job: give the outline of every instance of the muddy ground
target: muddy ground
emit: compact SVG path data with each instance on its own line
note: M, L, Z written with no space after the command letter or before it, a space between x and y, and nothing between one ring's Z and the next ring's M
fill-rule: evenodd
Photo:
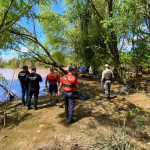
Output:
M139 92L130 92L117 93L111 92L111 102L104 102L104 91L100 91L98 87L96 89L96 85L86 85L80 84L80 91L84 93L90 94L90 98L84 101L76 100L74 111L74 115L75 123L68 125L67 120L64 113L64 105L63 94L59 96L60 104L56 105L54 96L52 105L49 104L49 100L48 96L44 97L39 97L38 108L36 111L32 110L27 111L26 107L21 107L21 100L15 100L9 105L7 113L6 128L3 127L2 111L5 105L4 101L0 103L0 114L1 118L0 129L0 150L47 150L52 149L61 150L90 149L99 149L95 147L93 148L91 147L99 144L97 143L101 140L100 135L108 137L109 132L109 128L111 134L116 134L116 131L120 131L119 122L121 127L126 116L125 124L126 124L127 139L131 139L132 145L136 145L141 149L145 149L150 150L150 93L146 93L144 90ZM135 116L131 117L130 118L129 111L130 110L137 107L140 108L142 115L144 115L146 119L145 124L145 130L138 130L136 134L135 133L137 126L135 125L136 121Z

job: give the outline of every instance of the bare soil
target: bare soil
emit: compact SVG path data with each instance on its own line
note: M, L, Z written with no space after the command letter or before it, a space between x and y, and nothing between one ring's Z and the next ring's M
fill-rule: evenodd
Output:
M99 135L108 135L108 128L112 129L113 128L119 129L118 120L122 126L124 118L126 117L126 129L128 137L132 139L132 144L134 144L142 149L150 150L150 93L145 93L145 91L128 93L124 92L119 94L111 93L111 102L104 102L104 91L100 91L98 87L90 85L80 85L80 91L84 93L90 94L91 97L87 100L83 101L77 99L74 110L74 115L75 123L69 125L64 113L64 105L63 94L59 96L60 104L56 105L54 96L52 105L49 104L49 97L39 97L38 106L38 111L31 110L27 111L26 107L21 107L21 100L15 100L9 104L7 114L6 127L3 127L3 119L1 116L0 129L0 150L50 150L54 149L59 150L67 150L86 149L95 144L99 139ZM135 108L136 106L142 110L142 114L146 116L146 129L139 132L135 135L134 134L136 127L135 123L136 121L134 117L130 117L129 113L129 109ZM0 104L0 116L4 115L2 111L6 103L2 102Z

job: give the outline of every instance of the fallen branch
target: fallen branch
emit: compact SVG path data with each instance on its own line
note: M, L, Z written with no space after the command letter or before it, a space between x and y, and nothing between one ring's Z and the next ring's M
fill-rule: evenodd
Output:
M14 98L14 97L18 97L16 98L19 99L19 97L11 91L10 90L9 95ZM1 84L0 85L8 94L8 89L6 87Z

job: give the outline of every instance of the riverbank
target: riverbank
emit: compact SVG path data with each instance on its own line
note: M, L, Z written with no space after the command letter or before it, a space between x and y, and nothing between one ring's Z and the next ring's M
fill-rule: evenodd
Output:
M78 149L85 149L92 146L100 141L100 135L108 136L108 126L112 134L115 127L119 132L118 120L120 121L121 125L126 115L126 124L127 138L132 139L132 143L142 148L150 149L149 140L150 142L150 96L143 92L137 93L133 93L129 95L122 93L117 94L115 93L111 93L111 102L103 102L104 92L96 89L91 86L84 85L80 85L80 91L84 93L90 94L90 99L83 101L77 99L75 104L74 115L75 123L68 125L66 120L64 112L64 104L63 95L60 95L59 99L61 103L57 106L54 99L52 105L48 104L49 100L48 96L39 97L38 107L39 109L35 111L31 110L27 111L26 108L21 106L21 100L15 100L8 106L6 126L5 129L2 124L3 120L1 118L0 129L0 149L5 150L17 149L22 150L26 149L33 150L37 150L58 149L63 150ZM129 113L129 109L137 108L136 107L140 108L142 113L146 119L144 132L138 132L134 137L134 132L136 128L135 124L137 120L133 117L130 117ZM0 115L2 116L3 113L2 110L6 103L2 102L0 104ZM118 118L117 121L116 114Z

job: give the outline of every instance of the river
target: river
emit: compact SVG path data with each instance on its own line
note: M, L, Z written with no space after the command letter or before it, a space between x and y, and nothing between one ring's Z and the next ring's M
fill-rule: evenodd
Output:
M15 72L14 78L11 86L11 91L15 93L20 99L21 97L21 88L20 83L18 79L18 73L23 70L19 69L16 69ZM49 69L37 69L37 73L41 75L43 80L44 81L40 82L40 89L39 96L44 96L48 95L48 93L44 93L43 90L44 88L45 90L45 82L46 76L49 72ZM13 70L11 69L4 68L6 69L0 69L0 73L2 73L4 77L8 80L9 80L9 84L10 83L13 75ZM5 91L0 87L0 101L5 101L7 97L7 95Z
M17 69L16 68L15 73L14 79L12 83L11 90L13 92L20 98L21 98L21 90L20 83L18 79L18 74L21 70L22 69ZM39 96L45 96L49 94L44 92L43 93L43 89L45 89L45 82L46 76L49 72L49 69L37 69L37 73L41 75L43 80L44 81L40 82L40 89ZM77 81L79 81L79 83L81 83L85 85L88 85L93 87L100 88L98 89L102 91L105 89L100 87L99 86L99 82L94 79L81 78ZM123 85L117 84L112 84L111 89L114 93L121 93L125 91L126 89L127 88ZM11 69L0 69L0 73L2 73L5 78L11 82L11 81L13 74L13 70ZM0 101L5 101L7 97L7 95L4 90L0 87Z

